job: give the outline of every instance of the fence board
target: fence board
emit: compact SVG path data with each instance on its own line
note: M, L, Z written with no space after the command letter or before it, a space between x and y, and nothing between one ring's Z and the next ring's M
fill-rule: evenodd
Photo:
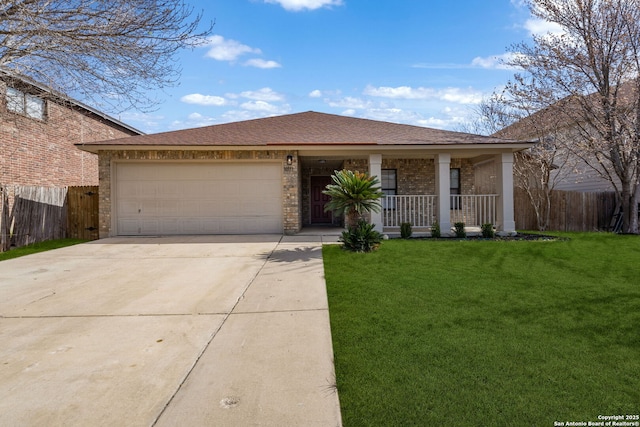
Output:
M608 231L610 221L616 205L615 192L593 192L561 191L552 191L550 217L548 231ZM535 212L524 190L516 188L514 192L514 209L516 225L518 229L534 230L538 229Z
M67 194L67 237L72 238L90 240L98 239L98 186L81 186L79 187L69 187Z
M10 247L9 222L9 202L8 189L4 186L0 184L0 252L8 251Z
M26 187L16 187L14 201L10 219L13 224L12 236L13 244L18 247L47 240L64 238L66 234L66 208L65 201L67 188Z
M0 192L0 250L9 250L11 246L18 247L43 241L68 237L89 240L98 239L98 186L52 188L27 186L16 186L10 188L4 187ZM13 201L8 199L13 193Z

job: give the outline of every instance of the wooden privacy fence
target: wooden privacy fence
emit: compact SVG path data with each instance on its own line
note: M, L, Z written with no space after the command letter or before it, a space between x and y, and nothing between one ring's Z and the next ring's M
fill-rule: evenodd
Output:
M99 219L98 200L98 186L81 186L79 187L68 187L67 200L67 237L72 238L88 240L98 240L98 223Z
M98 187L94 186L52 188L28 186L2 187L1 202L2 210L0 214L0 250L5 251L12 246L19 247L43 241L68 237L89 240L94 240L98 238L97 228L98 220Z
M553 190L551 200L550 220L547 231L609 231L610 225L616 206L615 192L582 192ZM538 228L535 211L525 191L515 187L514 192L514 208L516 228L526 230L537 230Z

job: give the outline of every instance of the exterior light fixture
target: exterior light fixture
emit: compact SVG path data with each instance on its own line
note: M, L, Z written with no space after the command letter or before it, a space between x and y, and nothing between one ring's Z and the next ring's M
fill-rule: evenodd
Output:
M286 156L286 161L287 165L292 165L293 160L293 156L290 154Z

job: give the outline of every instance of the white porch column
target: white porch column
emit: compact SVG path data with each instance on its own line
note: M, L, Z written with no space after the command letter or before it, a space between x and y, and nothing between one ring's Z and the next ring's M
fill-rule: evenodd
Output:
M514 186L513 175L513 161L514 163L513 153L502 153L496 156L497 172L497 188L500 193L497 198L497 229L499 233L507 235L515 233L514 204L514 199L513 190Z
M382 154L369 154L369 176L376 176L381 181L382 161ZM382 212L371 212L371 223L375 225L375 230L379 232L383 231Z
M447 235L451 233L450 204L450 171L451 155L448 153L444 153L435 155L435 170L437 202L438 207L437 216L437 220L439 224L442 235Z

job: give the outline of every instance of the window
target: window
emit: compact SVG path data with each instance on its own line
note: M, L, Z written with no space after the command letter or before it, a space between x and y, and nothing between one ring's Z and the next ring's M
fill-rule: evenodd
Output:
M451 168L450 171L450 195L460 195L461 191L460 168ZM461 209L460 198L456 197L451 197L450 204L451 202L451 209L455 209L457 210Z
M35 119L44 120L45 116L45 104L44 100L34 95L28 94L17 89L8 87L6 93L6 100L7 110L30 117Z
M397 195L397 181L396 176L397 172L396 169L382 169L381 174L381 191L386 195ZM382 205L383 209L395 209L395 200L383 198L382 201Z

